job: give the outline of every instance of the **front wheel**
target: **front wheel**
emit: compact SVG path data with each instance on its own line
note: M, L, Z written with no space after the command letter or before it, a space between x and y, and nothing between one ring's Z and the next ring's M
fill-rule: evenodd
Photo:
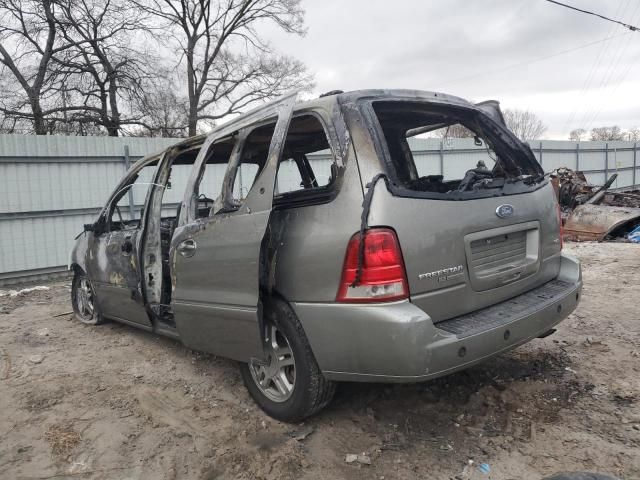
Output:
M269 415L278 420L289 422L296 422L314 414L326 406L331 400L335 391L335 384L325 379L316 362L302 327L294 313L286 303L279 301L274 301L265 313L264 337L266 361L253 360L247 364L241 364L241 371L244 382L249 392L259 406Z
M84 272L78 271L74 276L72 284L71 295L72 306L76 318L84 324L93 325L98 325L103 323L103 318L98 309L96 302L96 298L92 284Z

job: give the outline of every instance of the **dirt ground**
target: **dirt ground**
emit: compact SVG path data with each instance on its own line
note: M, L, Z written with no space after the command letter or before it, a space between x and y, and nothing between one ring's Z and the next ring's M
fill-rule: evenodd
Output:
M270 419L255 406L245 390L235 363L188 350L176 342L114 323L96 327L83 326L64 312L69 311L69 282L50 283L48 291L33 291L17 297L0 296L0 479L88 478L95 479L315 479L338 478L363 479L536 479L559 471L590 470L630 479L640 479L640 246L629 244L570 244L564 248L582 259L585 285L581 304L553 336L535 341L466 371L428 383L413 385L342 384L331 407L302 425L288 425ZM366 453L372 464L346 463L345 454ZM476 468L483 462L491 468L487 475Z

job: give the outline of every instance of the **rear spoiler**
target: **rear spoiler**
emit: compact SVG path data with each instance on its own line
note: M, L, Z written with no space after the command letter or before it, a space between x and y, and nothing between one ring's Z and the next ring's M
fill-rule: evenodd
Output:
M496 122L506 126L506 123L498 101L494 100L488 100L475 104L475 106L482 110Z

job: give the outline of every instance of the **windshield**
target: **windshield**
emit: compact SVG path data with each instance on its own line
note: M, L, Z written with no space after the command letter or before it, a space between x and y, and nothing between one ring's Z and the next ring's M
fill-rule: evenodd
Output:
M434 198L457 199L469 197L500 195L528 190L543 180L543 172L528 148L485 114L471 108L403 101L377 101L372 104L384 141L383 148L391 183L410 192L418 192Z

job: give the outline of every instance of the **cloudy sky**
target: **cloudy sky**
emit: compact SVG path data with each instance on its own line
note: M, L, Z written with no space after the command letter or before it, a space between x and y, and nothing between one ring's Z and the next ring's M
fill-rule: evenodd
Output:
M504 108L530 109L539 115L548 126L547 139L566 139L571 129L617 124L624 128L640 125L640 32L632 32L618 25L540 0L304 0L308 34L302 39L270 31L268 36L279 51L299 58L316 74L317 93L335 89L348 90L366 88L412 88L446 92L475 101L498 99ZM565 0L566 2L640 27L640 0Z

